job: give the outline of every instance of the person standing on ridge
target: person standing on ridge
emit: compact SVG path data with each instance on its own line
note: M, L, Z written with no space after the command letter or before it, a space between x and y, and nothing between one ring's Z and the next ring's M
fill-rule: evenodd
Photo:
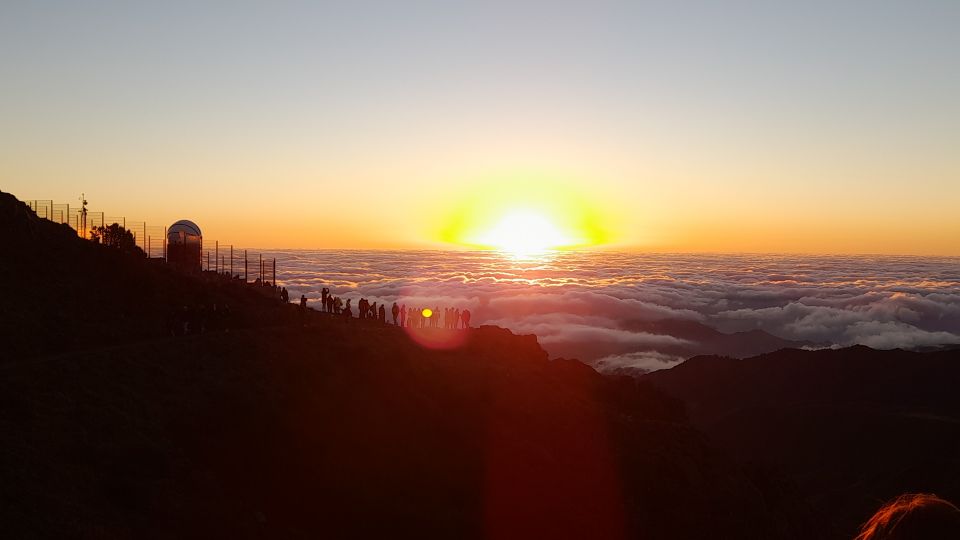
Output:
M391 309L391 312L393 320L393 324L395 327L398 323L398 318L400 310L400 309L396 302L393 302Z
M469 310L468 309L464 309L461 315L463 322L464 329L466 329L470 328L470 322L471 314Z

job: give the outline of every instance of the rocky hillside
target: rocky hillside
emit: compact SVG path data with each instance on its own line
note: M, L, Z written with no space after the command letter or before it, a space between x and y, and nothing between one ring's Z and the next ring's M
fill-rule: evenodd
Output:
M861 346L845 349L809 351L789 349L741 360L712 356L695 357L670 370L652 373L642 378L685 402L694 425L708 435L712 443L729 452L737 461L776 471L795 481L802 495L835 538L840 538L881 502L903 492L930 491L955 501L960 500L960 350L922 353L898 350L880 351Z
M101 347L105 345L157 338L169 334L168 326L171 315L187 306L192 309L230 306L231 324L238 328L274 323L283 317L278 304L252 288L217 276L185 276L173 271L160 261L137 257L79 238L70 227L39 218L24 204L9 194L0 192L0 254L0 297L4 303L0 315L0 363L5 359Z
M1 258L0 263L0 517L10 538L298 538L385 536L455 538L848 538L881 501L902 491L927 490L960 501L960 412L957 352L911 353L860 348L812 352L789 350L740 360L707 355L641 378L603 376L576 360L549 360L535 339L490 326L468 331L462 346L451 350L423 349L397 327L331 317L277 302L257 288L216 276L178 274L160 263L91 244L64 227L37 218L13 197L0 193ZM201 333L170 335L179 310L231 306ZM713 336L727 346L749 352L749 335Z
M550 361L535 339L492 327L470 330L462 347L445 351L421 348L399 328L329 317L280 304L248 287L215 277L179 275L160 264L87 243L65 228L36 218L12 197L0 196L0 220L7 231L2 262L4 347L0 375L0 516L10 538L181 538L185 537L308 538L331 536L679 538L792 538L809 530L789 499L790 486L744 469L715 450L688 422L681 403L634 379L605 377L577 361ZM169 336L169 313L184 304L231 305L231 320L199 335Z

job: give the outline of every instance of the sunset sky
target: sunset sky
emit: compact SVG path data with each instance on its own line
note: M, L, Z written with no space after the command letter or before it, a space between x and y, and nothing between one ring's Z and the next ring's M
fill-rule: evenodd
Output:
M249 246L285 248L430 248L478 246L501 241L513 226L543 227L566 243L624 250L960 254L960 2L489 2L354 2L264 2L3 2L0 12L0 189L22 198L74 203L83 191L94 209L160 225L187 217L202 226L206 239Z

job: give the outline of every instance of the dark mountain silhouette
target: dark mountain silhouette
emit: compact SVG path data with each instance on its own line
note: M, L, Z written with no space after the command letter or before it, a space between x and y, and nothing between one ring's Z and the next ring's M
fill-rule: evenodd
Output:
M550 361L535 339L490 326L472 330L465 345L453 351L423 350L396 327L344 320L282 304L257 292L257 288L217 276L177 274L162 264L77 238L70 229L39 219L12 197L0 194L0 221L4 228L2 272L4 297L0 401L0 514L6 537L152 538L207 537L278 538L330 536L684 538L708 536L732 538L779 538L810 529L810 520L789 522L789 485L755 475L713 449L687 421L681 403L634 379L605 377L575 360ZM171 338L165 333L164 312L185 303L229 303L236 318L229 330Z
M698 321L677 319L647 320L634 320L621 321L620 328L631 332L673 337L683 341L672 343L664 341L651 345L649 349L667 355L684 358L705 354L715 354L740 358L771 352L785 348L817 347L816 343L804 341L794 341L780 338L760 329L734 333L724 333ZM610 356L627 355L637 352L637 346L629 343L619 343L615 341L581 341L551 345L551 352L557 356L580 359L594 366L597 360ZM648 372L645 368L626 366L615 369L616 374L638 376ZM606 372L612 373L610 366L598 367Z
M741 358L771 352L785 348L798 348L817 345L815 343L803 341L794 341L780 338L760 329L726 334L698 321L665 319L657 321L630 321L624 324L624 328L634 331L670 335L687 341L691 344L664 350L681 356L691 356L703 354L711 354Z
M171 313L186 306L231 305L233 326L242 327L266 323L275 317L289 314L275 313L277 306L255 290L235 287L228 281L200 276L188 277L173 271L161 262L108 246L80 239L72 228L37 217L26 205L9 194L0 192L0 252L4 254L0 266L0 297L4 300L0 314L0 337L3 341L0 359L82 349L162 336Z
M0 517L10 538L171 538L194 537L279 538L351 537L764 538L849 538L880 500L898 490L933 490L957 500L956 419L954 353L885 353L862 348L810 353L789 350L746 360L699 357L668 371L641 378L603 376L576 360L550 360L534 338L491 327L473 329L463 347L448 351L423 349L395 327L331 317L277 302L254 287L218 276L178 274L159 262L79 239L67 228L38 218L12 197L0 193L2 310L0 314ZM168 311L183 305L230 304L230 324L200 335L170 337L166 325Z
M881 351L859 346L836 350L785 350L741 360L712 356L695 357L669 370L651 373L642 378L685 402L694 424L739 461L776 469L796 481L802 494L837 537L850 530L881 501L907 491L931 491L952 500L960 500L960 350L923 353L899 350Z

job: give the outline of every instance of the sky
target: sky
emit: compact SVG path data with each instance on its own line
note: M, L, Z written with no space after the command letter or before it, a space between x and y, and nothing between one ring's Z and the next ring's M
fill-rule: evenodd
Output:
M953 1L789 2L222 2L3 2L0 6L0 189L22 198L74 202L83 191L92 209L160 225L187 217L201 225L206 239L254 247L295 248L430 248L478 246L506 224L518 212L540 216L572 243L619 251L960 254L960 3Z

